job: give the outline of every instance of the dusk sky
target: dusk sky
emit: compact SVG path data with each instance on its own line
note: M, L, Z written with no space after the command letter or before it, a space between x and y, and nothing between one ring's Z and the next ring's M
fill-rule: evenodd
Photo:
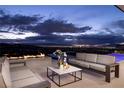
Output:
M114 6L111 5L107 6L108 5L104 6L102 5L98 6L92 5L94 6L88 5L90 6L86 5L63 6L57 5L59 6L42 6L44 5L36 6L37 5L31 6L24 6L20 5L22 6L0 6L0 10L4 12L0 12L0 43L16 43L35 44L41 44L39 45L46 44L63 44L67 45L84 44L109 44L113 44L124 43L124 13ZM53 31L52 28L50 32L50 30L46 30L45 31L43 27L36 26L38 24L44 24L42 23L49 19L66 20L66 25L71 24L73 24L76 30L72 31L68 31L58 30L58 29ZM10 28L9 26L10 22L8 22L9 21L13 19L17 14L22 15L28 17L33 17L37 15L38 17L42 17L42 19L32 24L28 25L28 30L26 27L26 30L14 29L14 27L19 27L13 23ZM29 27L32 28L35 26L38 27L39 30L29 29ZM7 15L11 16L8 18L10 18L7 22L3 19L7 17ZM53 27L54 29L59 27ZM78 29L83 28L80 30Z

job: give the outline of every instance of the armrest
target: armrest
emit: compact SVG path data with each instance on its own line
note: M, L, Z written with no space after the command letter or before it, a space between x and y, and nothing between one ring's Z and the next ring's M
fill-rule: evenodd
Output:
M107 66L114 67L119 65L119 63L112 63L114 64L105 65Z
M0 73L2 69L2 64L0 64Z
M98 63L99 64L104 65L110 67L114 67L119 65L119 63L108 64Z

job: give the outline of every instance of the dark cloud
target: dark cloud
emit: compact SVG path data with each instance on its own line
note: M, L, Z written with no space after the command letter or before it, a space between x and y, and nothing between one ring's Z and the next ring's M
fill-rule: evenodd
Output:
M9 43L20 43L31 44L46 45L51 45L49 44L53 45L55 44L62 45L60 44L66 45L81 44L89 44L93 45L98 44L109 44L111 45L124 42L124 38L123 36L107 35L84 35L76 37L76 38L72 36L68 37L49 35L44 36L46 35L42 36L32 37L28 37L28 38L22 40L18 39L15 40L5 39L0 40L0 43L6 43L4 42ZM71 40L70 41L66 41L67 38Z
M5 12L3 11L5 10L0 10L0 26L1 30L3 28L8 28L8 31L12 29L16 31L17 30L23 31L28 29L26 28L28 27L39 22L43 17L38 16L40 15L27 16L19 14L14 15L8 14Z
M116 34L109 28L103 28L105 31L110 33L111 34Z
M24 34L21 32L26 31L31 31L39 34L39 36L32 37L28 37L24 39L2 39L1 38L0 43L6 42L7 43L18 43L35 44L63 44L67 45L79 44L107 44L105 43L112 44L120 43L124 42L124 20L121 20L115 21L106 26L102 29L100 29L110 33L109 35L99 34L92 34L90 35L84 34L76 36L72 35L71 37L71 33L75 34L76 33L84 33L88 31L92 31L92 27L88 26L78 27L74 25L74 24L64 20L53 18L42 21L43 17L42 17L38 15L31 16L19 15L21 14L11 15L6 13L2 10L0 10L0 33L6 32L2 30L4 29L2 28L8 28L8 34L9 33L15 33L13 32L9 32L9 30L13 29L15 31L19 30L21 31L16 34L20 35ZM60 35L62 36L52 34L53 32L62 33L70 33L70 35Z
M4 10L0 9L0 16L6 15L5 14Z
M120 36L124 36L124 20L115 20L117 21L113 21L109 23L108 23L104 26L103 26L102 30L103 30L107 33L112 34L110 35L115 35L116 37L116 35Z
M79 28L81 32L86 32L84 31L90 30L93 28L89 26L85 26L80 28Z
M120 20L113 22L111 25L115 27L117 27L123 29L124 29L124 20Z
M105 43L114 44L124 42L124 37L120 36L108 35L83 35L85 36L80 36L76 39L78 40L77 44L107 44Z
M42 36L43 35L35 37L29 37L25 39L28 40L45 40L43 39L48 40L61 39L63 39L63 37L51 35L44 35Z
M64 33L70 32L71 33L76 32L80 32L78 31L84 32L88 30L91 30L93 28L89 26L81 27L80 28L75 26L73 23L68 23L68 22L64 20L60 20L53 18L54 19L50 19L46 20L42 23L37 24L36 26L31 29L35 30L37 33L44 34L50 34L54 32L63 32L61 33L65 32Z
M35 43L44 44L63 44L67 45L71 44L69 45L78 44L92 44L90 45L99 44L109 44L111 45L124 42L124 37L122 36L108 35L84 35L76 37L76 38L72 36L69 37L65 36L67 37L60 36L48 35L46 36L32 37L25 39L29 41L28 42L30 41L34 41ZM66 39L68 39L71 41L66 41Z
M39 15L27 16L20 14L16 14L14 15L8 14L2 10L0 12L1 17L0 15L0 28L3 29L1 28L6 28L8 31L12 29L15 31L19 30L22 31L29 30L27 31L32 31L36 32L40 34L51 34L53 32L77 32L79 31L84 32L88 30L90 30L93 28L89 26L80 27L76 27L73 23L67 23L69 22L63 19L52 18L48 19L47 19L41 22L41 21L43 18L43 17Z

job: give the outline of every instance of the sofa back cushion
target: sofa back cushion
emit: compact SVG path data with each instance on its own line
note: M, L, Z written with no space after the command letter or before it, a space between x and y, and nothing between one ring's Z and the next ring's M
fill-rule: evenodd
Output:
M4 61L5 57L0 57L0 63L1 65Z
M102 64L106 64L107 65L115 63L115 57L114 56L104 55L98 55L97 62Z
M86 53L76 53L76 59L81 60L85 60L86 56Z
M2 72L2 68L0 68L0 88L5 88L6 87L3 79ZM3 64L0 64L0 67L3 67L1 65Z
M11 81L10 72L10 68L8 59L5 59L3 63L2 64L2 74L4 82L6 86L7 87L11 87Z
M86 56L85 62L86 61L93 62L97 62L97 54L91 54L87 53Z

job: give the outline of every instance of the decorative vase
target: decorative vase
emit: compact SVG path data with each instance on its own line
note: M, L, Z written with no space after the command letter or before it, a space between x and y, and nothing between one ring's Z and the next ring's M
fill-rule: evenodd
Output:
M63 65L60 65L60 70L63 70Z

